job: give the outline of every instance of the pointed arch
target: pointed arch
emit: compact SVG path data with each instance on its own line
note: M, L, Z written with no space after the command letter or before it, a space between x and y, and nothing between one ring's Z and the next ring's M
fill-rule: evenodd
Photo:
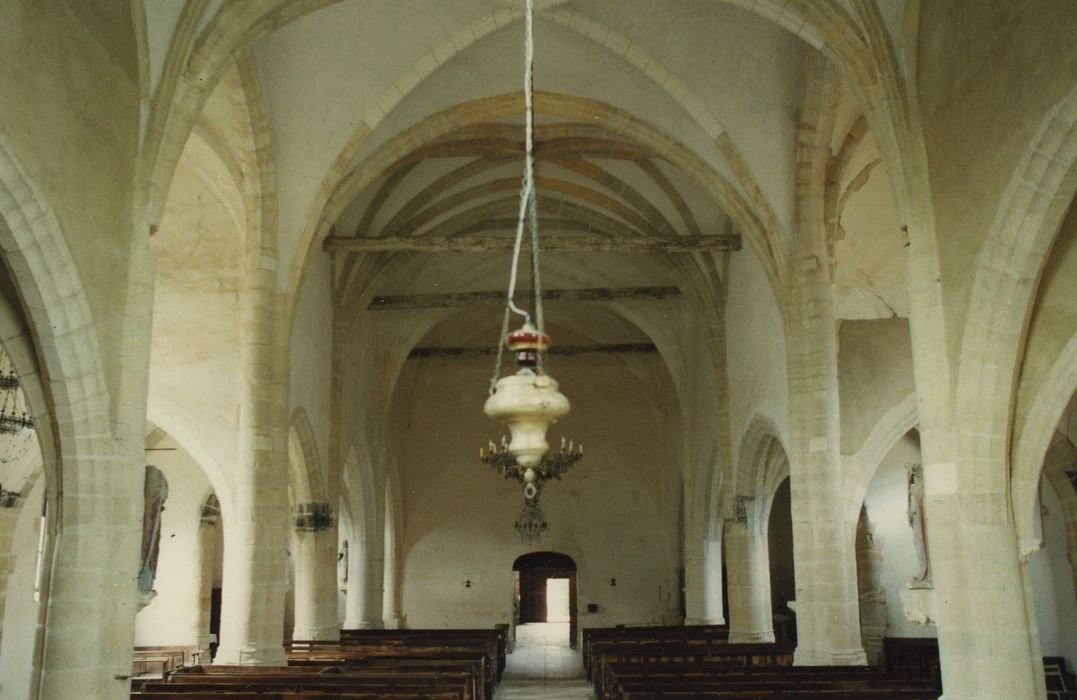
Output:
M1033 515L1036 504L1036 496L1044 466L1056 435L1056 428L1067 406L1077 392L1077 335L1073 335L1065 346L1044 378L1039 391L1026 419L1025 424L1013 454L1012 474L1010 483L1013 515L1019 541L1023 547L1034 540L1032 529Z
M860 449L854 454L844 458L844 488L846 499L846 518L849 523L857 523L869 486L884 458L901 438L918 425L919 417L917 395L913 392L889 408L876 424Z
M307 413L303 407L295 407L289 423L289 484L295 503L328 503L328 492L325 473L321 464L316 437Z
M993 225L980 250L961 347L961 357L956 396L960 440L969 443L961 453L983 455L982 459L1003 470L1007 468L1013 419L1011 406L1024 347L1025 337L1041 275L1066 212L1077 194L1077 87L1045 115L1002 196Z

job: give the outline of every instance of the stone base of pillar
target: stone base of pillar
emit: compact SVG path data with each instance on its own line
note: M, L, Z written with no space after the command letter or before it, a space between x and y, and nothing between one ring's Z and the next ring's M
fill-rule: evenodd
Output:
M686 618L684 623L686 626L701 625L724 625L727 621L722 617L711 618L689 617L691 618Z
M729 643L771 643L775 642L775 635L772 629L760 631L744 631L730 630Z
M280 645L264 648L248 648L228 647L223 645L218 648L214 661L214 665L259 666L287 666L287 661L284 649Z
M400 629L402 624L401 618L398 616L392 616L385 619L383 623L385 629Z
M363 620L358 623L357 628L360 629L383 629L384 625L383 621L379 620Z
M305 628L295 628L293 631L293 639L300 640L309 640L338 641L340 638L340 625L329 625L327 626Z
M794 653L794 666L858 666L867 665L867 657L863 648L840 651L805 649L798 647Z

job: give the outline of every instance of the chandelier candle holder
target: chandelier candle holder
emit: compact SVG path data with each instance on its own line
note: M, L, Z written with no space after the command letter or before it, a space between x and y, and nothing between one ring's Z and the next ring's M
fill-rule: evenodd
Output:
M514 454L510 451L508 438L502 437L500 445L490 442L487 448L480 448L480 460L507 479L514 479L523 485L524 502L515 524L515 530L522 541L529 543L541 541L548 533L549 525L539 503L543 488L548 481L561 479L566 472L583 458L583 446L575 444L562 438L560 450L547 453L537 465L525 467L518 462Z
M525 159L514 245L505 308L498 343L497 359L484 412L492 418L507 425L511 434L511 440L503 439L500 446L489 444L489 453L480 448L480 459L507 478L515 478L523 484L524 506L516 523L516 531L524 541L533 542L545 536L549 528L538 502L543 484L550 479L560 479L563 473L582 458L582 445L577 452L571 443L550 456L546 435L549 426L570 411L569 401L559 390L559 384L544 371L543 360L551 341L545 332L540 277L538 219L535 180L533 86L534 34L534 0L527 0L525 18L525 66L524 75ZM515 303L517 281L525 229L529 232L533 316ZM519 368L516 374L500 377L502 358L506 347L515 354ZM513 313L523 318L522 327L510 333L509 326Z

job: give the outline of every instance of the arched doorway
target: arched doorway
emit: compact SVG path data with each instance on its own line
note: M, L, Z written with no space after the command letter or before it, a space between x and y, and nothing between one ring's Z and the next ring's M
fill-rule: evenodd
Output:
M578 626L576 565L572 558L556 552L536 552L519 556L513 564L514 580L514 595L513 618L514 627L536 623L559 624L568 623L568 643L573 648L577 647Z

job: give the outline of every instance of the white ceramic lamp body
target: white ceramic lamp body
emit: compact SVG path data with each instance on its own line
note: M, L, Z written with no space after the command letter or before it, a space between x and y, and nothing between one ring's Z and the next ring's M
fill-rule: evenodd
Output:
M501 378L496 385L496 392L487 399L484 408L485 413L495 420L508 424L511 434L511 439L508 449L521 467L536 467L550 449L545 437L548 427L559 418L568 413L570 406L568 399L558 391L558 383L547 375L540 375L528 370L522 370L516 374Z

